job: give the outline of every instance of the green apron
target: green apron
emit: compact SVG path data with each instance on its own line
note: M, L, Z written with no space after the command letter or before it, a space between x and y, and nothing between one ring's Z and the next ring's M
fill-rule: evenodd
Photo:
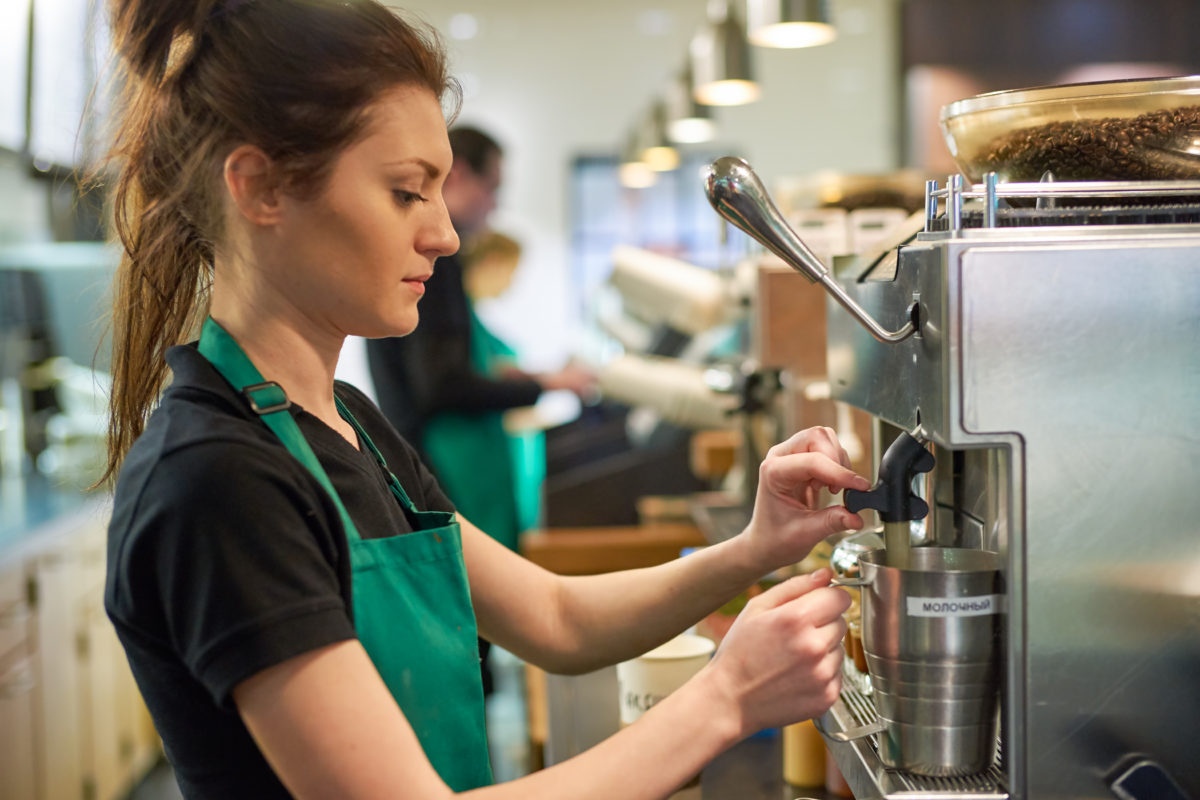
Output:
M463 515L482 530L515 551L519 533L540 524L542 487L545 477L545 436L540 432L510 434L504 429L502 411L445 412L434 415L425 425L422 434L422 445L444 491ZM483 375L496 376L504 366L515 362L515 352L484 326L471 305L470 310L471 333L470 360L472 369Z
M198 350L246 398L251 407L328 492L339 510L348 543L352 570L353 614L357 636L417 735L425 753L443 780L456 792L491 784L475 618L469 594L459 526L452 513L417 510L363 429L338 398L338 413L349 422L388 476L389 486L413 527L413 532L384 538L362 539L332 484L287 408L291 405L282 387L266 380L227 332L209 317L204 324Z

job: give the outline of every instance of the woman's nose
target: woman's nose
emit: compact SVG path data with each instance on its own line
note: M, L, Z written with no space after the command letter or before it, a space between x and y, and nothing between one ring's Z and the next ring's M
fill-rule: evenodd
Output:
M435 219L427 226L424 238L420 243L420 248L426 252L437 257L453 254L459 249L459 237L454 228L444 204L438 203L439 209Z

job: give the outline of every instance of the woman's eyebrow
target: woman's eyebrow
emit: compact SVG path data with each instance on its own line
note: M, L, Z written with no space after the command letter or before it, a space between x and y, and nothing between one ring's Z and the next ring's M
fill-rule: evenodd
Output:
M416 164L422 167L429 178L436 178L441 172L440 168L425 159L418 157L412 157L386 162L385 166L396 166L401 165Z

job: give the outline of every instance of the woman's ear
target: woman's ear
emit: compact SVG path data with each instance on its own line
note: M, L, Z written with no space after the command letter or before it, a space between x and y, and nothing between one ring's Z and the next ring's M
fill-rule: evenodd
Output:
M226 158L223 167L223 179L234 205L242 216L255 225L268 226L278 221L281 212L279 192L271 159L258 147L246 143L234 149Z

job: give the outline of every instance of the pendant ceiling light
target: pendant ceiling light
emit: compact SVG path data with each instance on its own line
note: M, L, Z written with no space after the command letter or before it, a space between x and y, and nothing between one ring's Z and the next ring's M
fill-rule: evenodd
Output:
M731 5L723 0L711 0L708 7L708 22L692 40L689 51L694 83L693 96L699 102L706 105L728 106L745 104L759 99L761 91L753 77L750 51L743 26L737 18Z
M630 188L646 188L655 184L657 180L657 174L643 159L641 154L644 149L640 132L635 130L630 136L621 154L618 170L618 180L623 187Z
M828 0L747 0L747 20L748 38L755 45L779 48L801 48L821 45L834 41L837 32L831 23Z
M667 137L665 108L663 102L656 102L651 108L644 124L643 148L641 152L641 161L657 172L666 172L678 168L680 161L678 153Z
M668 139L677 143L697 143L710 141L714 138L716 126L712 119L709 107L697 102L692 93L692 75L689 67L669 83L664 96L666 123L666 131Z

